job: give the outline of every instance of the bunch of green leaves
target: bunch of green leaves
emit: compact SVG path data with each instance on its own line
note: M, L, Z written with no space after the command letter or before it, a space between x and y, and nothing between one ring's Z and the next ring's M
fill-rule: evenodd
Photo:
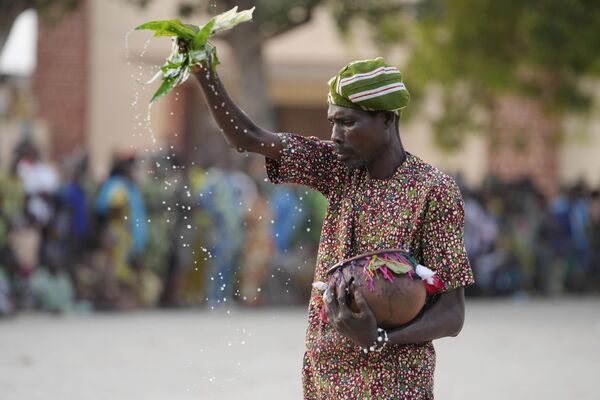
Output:
M392 258L385 258L374 255L370 260L366 268L370 271L374 272L385 266L386 267L393 272L399 275L405 274L413 270L413 265L407 260L403 260Z
M148 83L152 82L161 77L163 82L151 99L150 107L160 98L168 93L175 87L185 82L190 75L193 67L207 61L213 70L219 62L214 45L208 42L209 38L222 31L230 29L239 24L251 20L254 8L237 13L237 6L212 18L204 26L197 26L183 23L177 19L171 20L151 21L138 26L136 30L153 30L156 37L166 36L173 37L172 50L165 63L160 70Z

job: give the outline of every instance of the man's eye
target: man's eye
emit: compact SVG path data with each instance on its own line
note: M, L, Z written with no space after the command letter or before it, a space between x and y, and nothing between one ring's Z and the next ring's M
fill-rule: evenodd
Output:
M342 124L345 126L349 127L353 125L354 121L350 120L344 120L343 119Z

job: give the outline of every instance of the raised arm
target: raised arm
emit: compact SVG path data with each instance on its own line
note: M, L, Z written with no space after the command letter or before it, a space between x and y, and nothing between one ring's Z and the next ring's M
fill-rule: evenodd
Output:
M212 68L203 65L195 68L194 74L202 89L212 115L228 143L239 152L254 152L275 160L279 159L282 146L279 136L256 125L231 99L222 84L217 74L212 72Z

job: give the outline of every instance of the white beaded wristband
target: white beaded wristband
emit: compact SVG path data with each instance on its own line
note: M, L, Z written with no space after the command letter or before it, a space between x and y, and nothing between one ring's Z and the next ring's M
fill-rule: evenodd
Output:
M388 332L381 328L377 328L377 338L373 345L367 348L362 348L362 349L364 353L375 352L381 352L386 345L389 341L389 338L387 333Z

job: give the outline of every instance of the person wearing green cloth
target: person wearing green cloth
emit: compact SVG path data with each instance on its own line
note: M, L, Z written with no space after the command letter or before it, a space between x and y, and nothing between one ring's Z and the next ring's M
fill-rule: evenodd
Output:
M441 284L439 293L429 297L423 311L410 323L385 331L378 329L375 318L359 291L353 293L360 310L354 313L346 304L346 286L342 281L338 287L329 288L324 300L316 287L311 294L305 356L302 372L304 399L432 399L435 356L432 340L459 334L464 320L464 287L473 283L473 275L467 259L463 239L464 214L462 198L454 179L404 150L399 134L399 114L409 101L409 93L397 68L386 64L382 58L350 63L329 81L327 117L332 126L331 141L297 135L270 132L258 126L231 100L212 67L205 64L195 68L194 73L203 91L213 116L229 144L240 151L265 155L268 178L274 183L294 183L307 186L322 193L328 201L327 213L324 219L314 279L315 283L327 281L326 270L341 260L372 251L395 248L407 251L420 263L434 271Z

